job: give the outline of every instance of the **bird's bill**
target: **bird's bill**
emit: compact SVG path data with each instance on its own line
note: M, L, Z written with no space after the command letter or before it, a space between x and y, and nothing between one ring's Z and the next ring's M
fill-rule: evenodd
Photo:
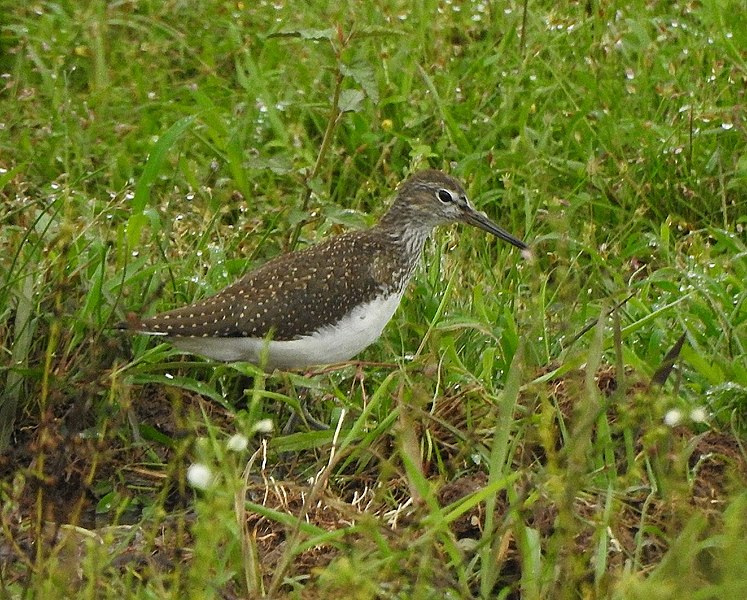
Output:
M527 244L509 233L500 227L483 214L474 210L472 210L463 214L463 222L479 228L523 250L528 248Z

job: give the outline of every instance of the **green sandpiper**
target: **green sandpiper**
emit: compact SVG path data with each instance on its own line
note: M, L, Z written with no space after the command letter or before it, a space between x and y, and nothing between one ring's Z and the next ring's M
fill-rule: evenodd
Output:
M351 359L378 339L384 327L391 319L414 272L426 240L435 227L459 221L477 227L523 250L528 246L472 207L463 187L455 178L436 170L423 170L412 175L400 185L392 206L375 226L332 237L308 248L278 256L212 296L193 304L140 320L135 318L118 326L143 334L161 337L179 349L221 361L246 361L258 364L268 370L284 370L339 363Z

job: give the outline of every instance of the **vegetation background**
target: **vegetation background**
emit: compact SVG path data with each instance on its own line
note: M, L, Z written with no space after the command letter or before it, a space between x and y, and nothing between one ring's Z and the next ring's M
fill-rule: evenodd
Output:
M747 598L747 409L747 124L747 12L744 1L407 2L30 1L0 0L0 497L0 587L2 598L242 598ZM209 295L276 254L376 220L404 175L425 166L445 169L464 180L476 205L533 246L532 260L482 234L457 228L437 233L393 323L357 364L313 373L265 375L245 364L216 365L111 329L130 312L151 313ZM331 428L321 432L283 427L300 402Z

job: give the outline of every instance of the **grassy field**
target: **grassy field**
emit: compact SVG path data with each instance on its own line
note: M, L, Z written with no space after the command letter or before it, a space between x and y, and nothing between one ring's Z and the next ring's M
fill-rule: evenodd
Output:
M0 1L0 497L0 598L518 598L717 599L747 597L747 31L745 2L338 2ZM477 231L455 228L437 231L396 316L379 341L349 365L307 373L263 374L249 364L214 364L111 328L129 313L150 314L204 297L281 252L376 222L405 175L423 166L445 169L464 181L476 206L533 247L531 259ZM330 428L321 432L285 425L300 403Z

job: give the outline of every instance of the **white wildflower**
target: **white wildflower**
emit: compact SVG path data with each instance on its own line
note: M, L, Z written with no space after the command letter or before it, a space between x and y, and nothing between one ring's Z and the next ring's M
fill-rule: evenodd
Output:
M691 410L690 414L690 418L693 422L698 423L705 423L708 418L708 414L705 408L701 407L696 407Z
M241 452L247 449L248 443L248 439L244 434L236 433L229 438L226 445L228 450L235 452Z
M273 421L270 419L262 419L255 423L253 428L255 432L264 433L269 433L273 431L274 427Z
M670 427L674 427L680 424L683 418L683 415L681 410L675 408L669 410L664 417L664 424Z
M200 463L192 463L187 470L187 482L193 487L199 489L207 489L212 485L214 478L212 471L207 465Z

